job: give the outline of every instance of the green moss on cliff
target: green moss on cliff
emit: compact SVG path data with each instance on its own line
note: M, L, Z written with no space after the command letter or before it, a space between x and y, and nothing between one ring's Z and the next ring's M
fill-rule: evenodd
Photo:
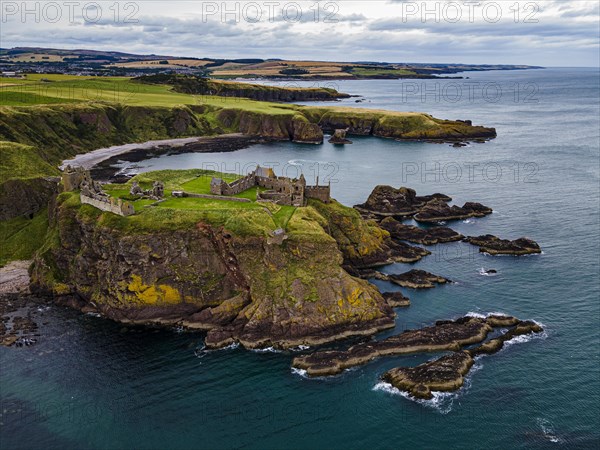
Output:
M314 200L310 200L309 205L327 220L324 226L325 230L334 238L343 254L348 261L373 255L381 251L385 240L389 237L389 233L379 227L376 223L364 220L355 209L346 207L335 201L327 204Z

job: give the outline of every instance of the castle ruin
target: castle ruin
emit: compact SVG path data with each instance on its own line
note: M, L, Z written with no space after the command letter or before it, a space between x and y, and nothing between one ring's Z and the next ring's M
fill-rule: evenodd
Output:
M305 206L308 198L320 200L325 203L329 203L331 199L330 194L330 185L324 186L319 186L318 177L316 186L308 186L302 173L299 178L277 177L272 168L264 168L258 165L257 168L249 174L230 183L216 177L211 180L210 188L211 194L218 196L233 196L245 191L254 187L261 187L268 190L257 193L257 200L270 201L279 205L298 206Z
M123 216L129 216L135 214L135 210L132 203L118 199L114 199L104 192L100 183L96 181L92 180L89 170L86 170L81 167L71 167L69 164L62 173L62 177L63 191L68 192L80 190L80 200L82 204L89 204L101 210L111 212Z

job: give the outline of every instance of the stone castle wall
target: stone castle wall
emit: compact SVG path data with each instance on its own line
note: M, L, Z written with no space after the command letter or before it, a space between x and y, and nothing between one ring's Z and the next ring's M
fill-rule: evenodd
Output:
M129 216L135 214L135 210L133 206L130 202L124 202L120 199L116 200L112 198L103 199L95 198L80 194L80 200L82 204L88 204L93 206L101 210L114 213L123 216Z
M330 186L306 186L304 194L306 198L310 198L319 200L325 203L330 203Z
M229 189L226 189L231 192L223 192L227 195L235 195L245 191L251 188L256 186L256 177L253 171L253 173L234 181L230 184L228 184Z
M258 194L260 199L272 201L282 204L298 206L305 206L307 197L317 199L326 203L330 201L330 186L307 186L304 177L300 177L300 179L293 179L285 177L267 176L262 176L262 172L257 169L246 176L235 181L230 184L220 179L214 178L211 184L211 194L227 196L235 195L257 186L267 189L269 191Z

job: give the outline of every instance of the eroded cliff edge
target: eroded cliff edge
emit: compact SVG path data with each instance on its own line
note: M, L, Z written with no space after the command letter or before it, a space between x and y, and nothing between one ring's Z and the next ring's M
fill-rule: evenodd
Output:
M272 242L270 235L273 225L268 213L262 210L242 211L234 217L219 216L210 211L186 211L163 208L149 208L140 214L126 218L102 212L88 205L81 205L76 194L62 193L50 212L50 230L45 244L35 259L31 273L33 292L54 295L57 301L88 311L95 311L122 322L176 324L208 331L206 342L208 347L223 347L237 342L248 348L276 346L283 348L324 343L354 335L369 335L393 326L394 313L377 289L366 281L351 276L342 266L355 254L385 254L386 231L353 225L346 235L356 239L339 245L328 231L331 227L327 218L312 206L297 209L287 223L285 240L281 244ZM335 203L335 210L346 208L353 217L354 211ZM319 209L328 208L320 203Z

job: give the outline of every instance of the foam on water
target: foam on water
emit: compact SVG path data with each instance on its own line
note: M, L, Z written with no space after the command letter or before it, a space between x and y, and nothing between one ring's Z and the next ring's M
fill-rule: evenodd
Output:
M481 276L487 276L491 277L499 275L496 273L488 273L483 267L479 269L478 272Z
M442 414L446 414L451 411L455 398L457 398L457 393L453 393L432 391L433 398L428 400L415 398L406 392L400 390L388 383L381 381L373 387L373 391L382 391L389 394L401 396L406 399L422 405L436 410Z
M416 398L404 391L399 390L387 382L381 381L374 386L372 390L377 391L382 391L390 394L402 396L407 399L431 408L435 409L443 414L449 413L452 409L454 401L461 395L468 391L472 384L472 375L483 368L481 360L488 355L479 355L474 358L475 362L468 374L464 378L464 383L462 387L456 391L452 392L448 392L432 391L433 398L428 400ZM514 344L526 343L534 339L543 339L547 338L546 327L539 322L533 321L545 330L541 333L532 333L525 335L517 336L505 342L503 348L499 351L502 351ZM506 315L505 313L499 312L491 312L484 314L477 312L468 312L465 316L480 318L486 318L493 315ZM502 332L507 331L502 328ZM560 441L551 441L555 443Z
M304 369L300 369L293 367L292 366L291 371L293 374L301 376L303 378L309 379L308 378L307 371Z
M275 349L274 347L265 347L267 348L255 349L251 349L252 352L259 353L282 353L282 350Z
M298 352L308 350L310 349L310 346L306 345L299 345L296 347L294 347L290 349L290 350L294 352Z
M549 420L542 418L537 418L536 421L538 425L541 429L544 436L548 440L553 443L562 443L565 441L557 434L553 425Z

